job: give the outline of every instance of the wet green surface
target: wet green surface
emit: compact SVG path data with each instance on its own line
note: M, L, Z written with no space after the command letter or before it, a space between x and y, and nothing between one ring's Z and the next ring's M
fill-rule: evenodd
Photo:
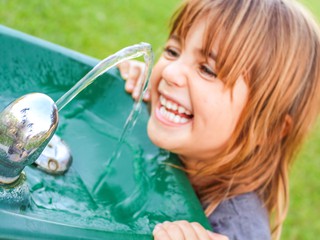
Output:
M60 121L57 133L70 147L73 157L73 165L65 175L51 176L33 167L27 167L25 170L31 194L30 206L23 209L6 210L4 206L0 206L0 238L19 238L30 239L34 237L58 239L73 239L77 238L88 239L151 239L151 233L155 224L166 220L170 221L184 219L191 221L197 221L208 227L208 223L184 173L171 167L167 163L178 163L175 157L153 145L147 138L146 125L148 114L146 106L144 106L135 126L120 146L120 155L113 155L126 120L132 108L133 100L123 91L123 82L116 68L101 77L81 93L60 112ZM0 90L0 109L19 96L32 92L43 92L56 100L68 90L97 63L97 60L0 26ZM107 163L112 159L111 165Z

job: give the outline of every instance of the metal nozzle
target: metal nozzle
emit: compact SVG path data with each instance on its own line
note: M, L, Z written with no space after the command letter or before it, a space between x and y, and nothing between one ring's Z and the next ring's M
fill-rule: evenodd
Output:
M54 134L48 144L44 149L42 153L39 157L35 162L35 165L41 170L50 174L56 175L57 174L62 174L66 172L69 168L72 162L72 158L71 153L68 146L65 143L60 137Z
M53 135L58 124L58 111L55 103L49 96L39 93L31 93L17 99L7 106L0 114L0 183L12 183L18 178L24 167L35 162Z

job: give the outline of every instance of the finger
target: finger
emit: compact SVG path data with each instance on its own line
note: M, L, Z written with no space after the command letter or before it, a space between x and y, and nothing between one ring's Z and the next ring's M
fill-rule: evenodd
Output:
M125 90L130 93L132 93L135 87L136 82L132 79L131 78L127 78L125 85Z
M207 231L209 235L211 240L228 240L230 239L226 236L211 232L212 231Z
M145 92L143 98L144 101L146 102L150 101L151 95L149 87Z
M182 220L183 221L179 221L173 222L176 224L181 228L184 235L186 239L190 240L193 239L198 239L197 233L195 231L190 222L189 222Z
M143 88L142 90L143 86L142 85L144 84L144 80L141 75L140 78L136 80L134 88L132 92L132 96L136 101L139 97L141 93L142 95Z
M192 222L191 225L194 230L195 234L197 235L198 239L210 240L211 238L208 232L203 226L196 222Z
M129 93L134 92L134 91L138 86L139 88L139 79L141 74L141 70L136 66L132 66L129 70L129 71L126 82L125 87L126 91L131 92Z
M186 239L186 235L185 237L183 230L180 228L179 224L176 224L176 222L169 222L167 221L162 224L162 228L167 232L171 239L178 240L182 240ZM190 240L192 240L191 237Z
M128 77L130 66L130 65L129 61L125 61L123 62L119 64L118 63L118 67L120 71L121 77L126 80Z
M168 235L167 231L163 228L162 224L157 224L154 229L153 232L154 240L172 240L170 236Z

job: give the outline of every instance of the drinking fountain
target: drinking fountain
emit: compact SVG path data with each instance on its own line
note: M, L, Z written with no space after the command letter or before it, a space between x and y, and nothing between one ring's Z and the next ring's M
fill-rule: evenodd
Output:
M0 239L77 239L152 239L152 230L157 223L184 219L190 221L195 221L210 229L208 221L185 173L173 165L181 166L175 155L153 145L147 135L146 126L149 115L146 103L137 104L124 90L124 82L117 68L113 67L93 78L97 80L85 86L84 91L76 86L79 81L97 66L100 60L0 25L0 120L0 151L1 157L0 178L0 220ZM52 159L60 158L60 154L55 154L55 144L62 146L65 166L59 166ZM44 110L38 106L39 102L45 103ZM73 102L71 97L77 95ZM9 120L14 121L6 126ZM68 159L73 163L68 165Z

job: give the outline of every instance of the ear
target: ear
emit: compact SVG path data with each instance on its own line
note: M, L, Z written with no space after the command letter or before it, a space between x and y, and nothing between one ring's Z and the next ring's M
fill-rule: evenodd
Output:
M293 122L292 117L288 114L286 114L283 125L281 133L281 138L282 138L286 137L292 128Z

